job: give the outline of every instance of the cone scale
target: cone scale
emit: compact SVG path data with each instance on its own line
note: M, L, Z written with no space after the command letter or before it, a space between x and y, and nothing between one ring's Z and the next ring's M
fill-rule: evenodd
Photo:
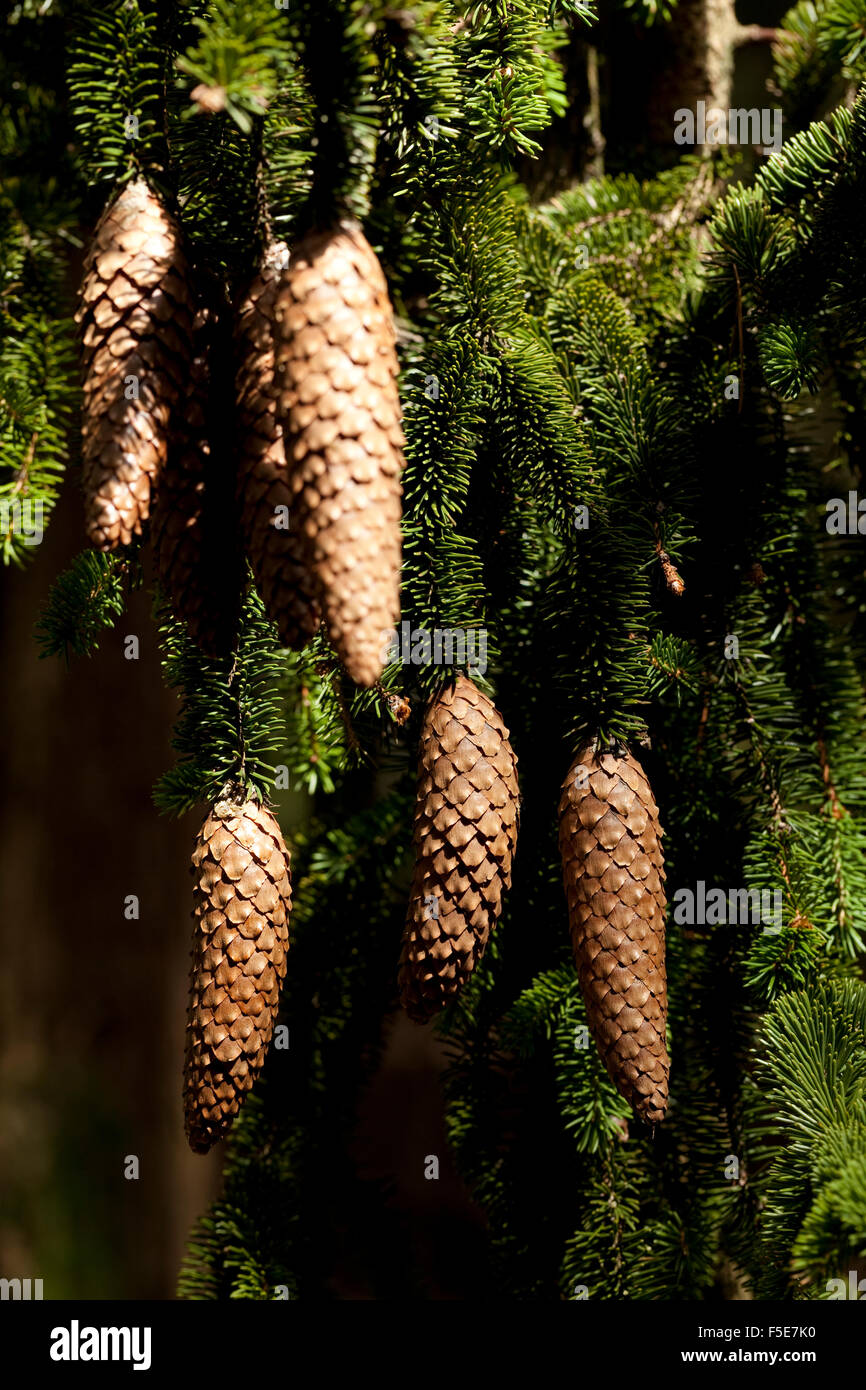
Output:
M503 720L491 701L464 675L429 701L422 725L414 836L416 858L400 961L399 982L402 1004L414 1021L425 1022L446 1005L467 981L481 957L501 912L503 893L511 886L511 865L517 837L518 797L517 764Z
M574 958L593 1036L611 1079L642 1121L652 1126L663 1120L667 1109L669 1064L665 1038L667 1008L664 911L664 868L658 812L645 772L629 752L598 752L588 745L578 752L563 783L559 808L559 839Z
M184 1082L185 1129L192 1150L202 1154L226 1134L261 1070L276 1024L280 987L285 974L291 904L290 857L273 813L253 800L241 803L227 798L213 804L200 831L192 857L194 877L194 927Z
M192 319L187 268L177 223L142 179L129 183L102 215L86 260L76 320L81 334L83 371L82 452L87 534L94 547L107 551L129 543L150 516L152 496L166 461L175 415L187 388L191 346Z
M385 279L377 258L358 227L348 222L308 234L294 246L276 298L276 375L291 491L291 508L331 642L353 681L371 687L382 675L388 635L399 619L401 469L403 462L394 324Z
M260 271L252 280L241 300L235 325L237 428L239 454L238 501L245 547L266 612L277 627L283 644L292 648L302 647L317 630L319 619L312 570L308 567L301 545L298 514L294 510L275 375L275 306L288 262L288 248L281 242L269 247Z

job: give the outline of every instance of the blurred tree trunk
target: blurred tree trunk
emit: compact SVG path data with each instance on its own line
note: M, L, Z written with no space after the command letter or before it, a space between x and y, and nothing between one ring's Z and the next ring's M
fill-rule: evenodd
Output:
M3 735L0 807L0 1016L3 1020L0 1053L0 1275L43 1279L45 1298L166 1298L174 1293L177 1266L189 1225L217 1187L219 1160L194 1158L184 1143L180 1094L190 927L187 861L194 825L175 825L156 815L151 799L152 781L168 762L174 700L161 684L153 621L145 594L138 594L92 661L40 660L32 630L51 583L81 545L81 503L74 473L29 569L4 576L0 616L4 680L0 696ZM140 638L140 661L124 660L123 637L134 632ZM124 899L134 893L140 900L140 920L125 920ZM139 1158L138 1180L123 1176L128 1155Z

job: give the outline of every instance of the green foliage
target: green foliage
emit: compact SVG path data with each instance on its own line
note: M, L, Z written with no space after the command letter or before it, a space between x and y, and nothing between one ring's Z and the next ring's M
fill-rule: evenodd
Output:
M161 164L164 155L161 111L162 65L158 36L158 13L156 5L137 0L98 0L78 6L74 18L75 29L71 41L68 79L73 118L81 146L82 168L90 182L116 181L131 177L142 168Z
M861 232L866 173L866 97L840 101L864 71L863 0L798 4L775 45L775 78L797 132L747 183L730 184L731 160L688 156L660 174L649 167L573 184L535 205L519 177L569 111L576 53L594 10L579 2L424 0L406 11L377 0L295 0L286 10L248 0L194 0L182 6L112 2L81 6L63 43L40 6L16 6L0 75L0 498L55 499L72 419L69 301L60 249L82 217L78 172L97 188L92 207L141 168L178 206L196 272L228 307L268 239L348 215L362 219L387 274L397 314L405 436L403 617L411 629L482 629L488 638L485 683L505 716L520 760L522 804L515 882L483 961L439 1026L450 1059L445 1084L449 1144L485 1218L495 1293L521 1299L716 1297L732 1268L756 1297L824 1297L830 1281L863 1255L866 1028L861 970L866 914L866 609L856 537L829 537L823 522L828 486L843 494L863 479L865 283ZM382 1202L347 1159L358 1088L374 1069L393 982L409 870L417 730L424 699L462 666L393 660L376 690L354 691L322 633L300 655L283 652L254 592L247 594L237 650L221 661L203 658L165 603L159 610L166 680L180 694L175 766L156 787L159 808L176 814L231 787L245 795L294 794L295 905L284 1009L293 1045L274 1051L229 1143L223 1194L197 1225L179 1285L182 1297L260 1299L327 1296L327 1253L344 1237L354 1204ZM667 955L672 1086L669 1116L652 1137L639 1129L592 1046L569 947L554 825L558 787L579 738L626 739L645 764L662 811L668 892L699 882L780 896L780 922L681 923L669 914ZM39 633L45 652L90 653L118 615L138 561L84 552L54 586ZM619 9L641 26L678 22L674 3L624 0ZM73 141L54 69L39 77L40 48L67 64ZM4 528L4 557L23 558L22 536ZM394 719L395 694L412 705L405 728Z
M819 337L812 320L792 323L783 321L767 326L759 336L759 354L761 366L769 386L785 399L794 399L804 390L814 392L818 389L825 363Z
M815 983L824 962L824 942L820 933L804 920L799 926L789 922L779 933L765 932L759 935L752 948L746 966L744 981L753 990L761 1008L766 1008L779 996Z
M633 13L635 17L648 26L659 23L668 23L674 16L677 5L677 0L620 0L622 7L628 12Z
M562 268L571 264L598 272L637 317L654 325L661 318L680 312L685 292L699 283L699 262L695 223L708 209L728 164L720 157L716 163L703 156L687 156L672 168L651 179L641 180L632 174L589 180L560 194L542 209L544 223L558 233L556 248ZM677 275L670 275L672 263L677 266Z
M471 4L460 7L464 10L460 39L467 83L475 96L465 115L469 134L493 150L502 148L510 153L540 153L540 146L534 137L546 127L552 116L565 110L565 90L561 67L552 59L556 49L566 38L563 28L548 26L549 6L522 2L511 4L496 0L490 4Z
M621 1137L622 1125L631 1112L609 1080L589 1035L585 1009L575 973L569 966L539 976L515 1002L503 1022L503 1040L525 1055L534 1052L543 1041L550 1046L553 1061L556 1090L560 1103L564 1131L572 1137L577 1151L594 1153L607 1148L606 1141L612 1136Z
M817 391L827 364L859 353L864 341L862 309L866 303L866 283L860 255L853 248L848 223L849 211L862 200L866 179L866 95L861 91L852 110L842 107L795 136L759 171L754 188L734 187L712 220L714 285L724 303L737 302L748 331L757 331L760 363L769 386L785 398L795 398L802 390Z
M305 221L325 223L346 212L361 218L369 212L369 192L377 146L380 111L377 86L380 63L380 38L391 8L382 0L348 0L298 0L288 11L294 46L305 75L314 120L308 144L313 154L312 180L308 204L301 215Z
M167 684L180 692L181 707L172 744L179 756L175 767L161 777L154 791L155 804L164 812L179 815L201 802L209 803L218 798L229 783L244 798L264 799L273 788L276 775L275 765L285 739L278 683L283 672L283 659L272 627L256 594L250 593L245 600L236 650L222 658L205 658L179 622L164 605L157 614L163 647L163 667Z
M457 135L464 103L463 73L459 59L460 28L454 22L452 6L437 0L424 0L410 11L386 11L380 38L380 67L377 77L377 88L381 94L381 141L394 161L408 161L407 170L411 173L413 161L423 157L425 147L441 139L450 140Z
M404 373L404 418L407 435L406 466L404 477L404 541L408 581L402 604L416 626L435 627L475 626L483 620L483 579L477 547L472 538L461 533L459 522L466 506L473 465L484 425L485 389L483 356L473 335L466 333L456 334L439 348L434 344L425 360L419 357Z
M786 103L786 118L799 124L819 113L820 107L838 91L842 82L857 84L866 77L866 42L864 36L866 9L862 0L801 0L782 17L773 53L775 82Z
M33 556L49 520L67 459L75 393L72 377L72 331L64 272L66 244L75 244L76 191L70 165L63 103L56 90L63 61L62 21L56 15L16 8L0 22L0 253L0 546L4 563L20 564Z
M21 563L41 539L65 468L73 391L71 384L71 325L64 319L44 321L39 314L24 311L17 315L9 314L0 330L0 520L0 545L3 561Z
M778 1002L767 1019L762 1038L764 1052L758 1071L776 1126L785 1136L785 1146L756 1183L767 1205L760 1234L772 1262L765 1286L780 1285L774 1257L779 1244L792 1245L792 1280L794 1287L843 1275L863 1255L866 1226L866 1193L863 1188L862 1143L866 1127L866 989L860 981L849 981L808 993L791 993Z
M248 9L225 0L212 0L207 18L197 17L194 22L199 32L198 39L177 61L178 68L208 90L200 96L199 119L208 98L220 109L224 109L245 135L251 134L254 118L263 116L277 93L279 66L287 47L281 40L281 17L277 8ZM191 106L186 114L195 115L195 106Z
M286 727L287 765L291 787L314 795L319 791L333 794L339 774L374 765L374 749L381 764L386 761L393 721L388 704L390 690L395 686L395 670L389 667L382 684L371 690L360 690L353 686L334 656L321 633L299 654L288 654L281 689Z
M63 655L68 662L70 656L89 656L97 649L102 635L112 628L124 609L126 593L140 582L136 560L123 555L84 550L68 570L59 576L52 587L36 630L42 656Z

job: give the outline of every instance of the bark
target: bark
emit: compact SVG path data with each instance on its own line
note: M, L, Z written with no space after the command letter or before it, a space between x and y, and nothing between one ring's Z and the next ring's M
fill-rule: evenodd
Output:
M650 95L650 139L661 143L672 142L675 112L682 108L695 110L698 101L705 101L707 110L716 106L727 111L732 105L735 53L744 43L773 41L777 30L756 25L741 25L736 18L734 0L680 0L672 22L663 32L664 42L660 63L655 72Z

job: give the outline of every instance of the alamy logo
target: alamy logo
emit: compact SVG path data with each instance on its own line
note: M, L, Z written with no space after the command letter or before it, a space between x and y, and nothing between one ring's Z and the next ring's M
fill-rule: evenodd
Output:
M15 1300L26 1301L43 1299L43 1279L22 1279L16 1278L10 1279L0 1278L0 1300Z
M845 1300L866 1301L866 1278L858 1280L857 1272L849 1269L847 1284L843 1278L833 1278L827 1281L826 1287L830 1300Z
M674 140L678 145L732 145L755 146L765 152L778 152L782 145L782 128L783 114L780 108L747 109L707 107L705 101L699 100L694 111L688 108L680 108L674 114L675 125Z
M35 546L41 543L44 533L43 517L44 505L42 500L27 498L0 499L0 536L7 537L18 534L26 546Z
M459 666L467 668L471 673L484 674L487 668L487 631L483 629L441 629L411 628L409 621L402 621L399 631L391 629L383 633L382 661L386 664L399 661L403 664Z
M673 921L681 925L763 925L768 931L779 932L782 926L782 890L770 890L726 889L718 887L707 889L705 881L699 880L694 888L679 888L673 894Z
M866 534L866 498L859 499L857 491L848 491L847 498L832 498L825 503L826 517L826 530L830 535Z
M151 1363L151 1327L108 1327L80 1326L78 1320L73 1319L69 1327L54 1327L51 1333L50 1358L55 1361L132 1361L134 1370L149 1370Z

